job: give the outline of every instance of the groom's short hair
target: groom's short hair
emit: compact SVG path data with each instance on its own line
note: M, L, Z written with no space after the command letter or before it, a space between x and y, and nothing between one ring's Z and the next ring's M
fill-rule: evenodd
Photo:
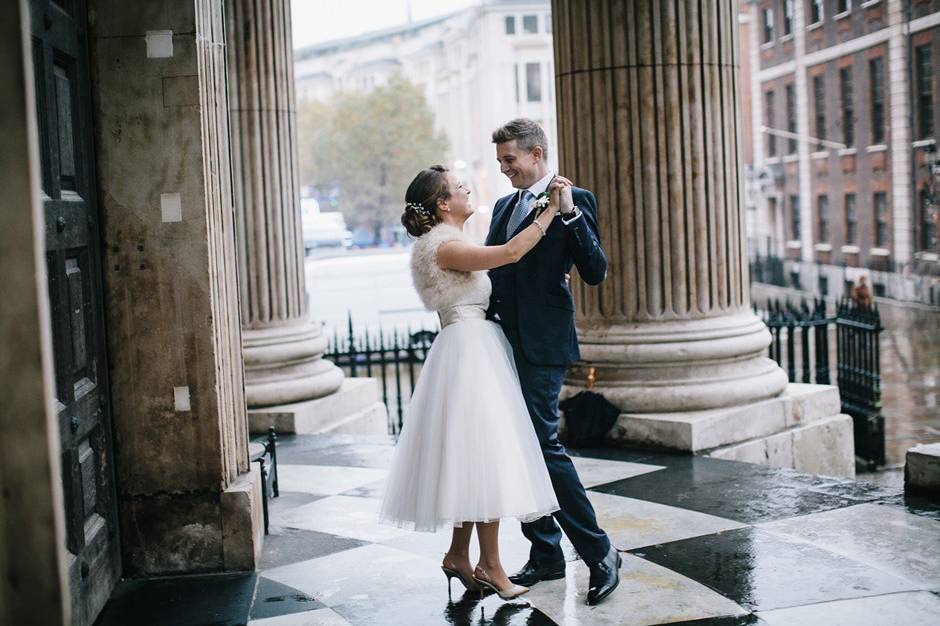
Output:
M515 139L519 147L530 152L537 146L541 147L546 157L548 153L548 142L546 132L534 121L527 118L516 118L506 123L492 132L492 140L493 144L501 144Z

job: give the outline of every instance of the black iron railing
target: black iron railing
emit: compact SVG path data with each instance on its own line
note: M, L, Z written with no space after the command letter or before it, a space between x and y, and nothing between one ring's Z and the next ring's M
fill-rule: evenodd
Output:
M834 325L836 338L835 349L837 376L842 411L853 418L856 456L871 466L883 465L885 461L884 418L881 412L879 335L882 330L878 308L858 306L849 300L838 300L834 316L829 317L824 299L817 299L810 305L803 299L798 307L788 302L771 301L762 311L758 311L771 333L770 356L785 370L791 382L830 384L831 330Z
M400 432L404 417L404 412L431 344L439 331L435 329L399 329L356 330L350 314L348 318L346 335L340 335L337 331L329 341L325 357L344 370L348 377L373 377L378 379L382 392L382 399L388 411L388 432L393 435Z
M872 466L883 465L885 461L885 431L884 418L881 411L881 389L879 336L883 329L877 307L861 307L848 300L841 300L837 306L838 383L843 411L852 416L854 420L856 455L864 459Z

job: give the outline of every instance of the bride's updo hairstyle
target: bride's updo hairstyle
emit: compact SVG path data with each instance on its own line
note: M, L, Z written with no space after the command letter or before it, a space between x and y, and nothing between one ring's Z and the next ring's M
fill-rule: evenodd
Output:
M441 165L433 165L417 174L407 189L405 198L406 206L400 221L410 236L417 238L422 236L441 221L437 214L438 201L447 201L450 196L446 175L448 169Z

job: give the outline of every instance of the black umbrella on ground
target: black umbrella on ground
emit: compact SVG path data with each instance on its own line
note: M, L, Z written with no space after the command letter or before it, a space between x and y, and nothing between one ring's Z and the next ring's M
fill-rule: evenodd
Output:
M580 392L560 403L559 407L564 412L566 427L563 444L573 447L590 447L602 445L605 436L615 424L620 413L620 409L611 403L603 396L590 390L593 386L595 378L595 370L591 367L588 378L588 389Z

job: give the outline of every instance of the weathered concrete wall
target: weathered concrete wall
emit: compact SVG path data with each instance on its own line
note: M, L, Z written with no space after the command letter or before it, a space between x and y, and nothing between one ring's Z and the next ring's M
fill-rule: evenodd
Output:
M0 211L0 266L3 270L0 304L0 428L4 448L0 458L0 624L41 624L53 626L71 623L64 564L65 548L62 493L58 437L53 400L52 350L44 260L44 234L43 213L38 194L40 187L32 80L26 61L29 48L26 0L19 0L0 10L0 138L0 189L4 190Z
M90 0L89 19L97 158L105 256L103 263L120 512L125 576L224 570L222 491L247 469L247 435L237 301L225 85L224 46L221 0L168 0L129 4L120 0Z

